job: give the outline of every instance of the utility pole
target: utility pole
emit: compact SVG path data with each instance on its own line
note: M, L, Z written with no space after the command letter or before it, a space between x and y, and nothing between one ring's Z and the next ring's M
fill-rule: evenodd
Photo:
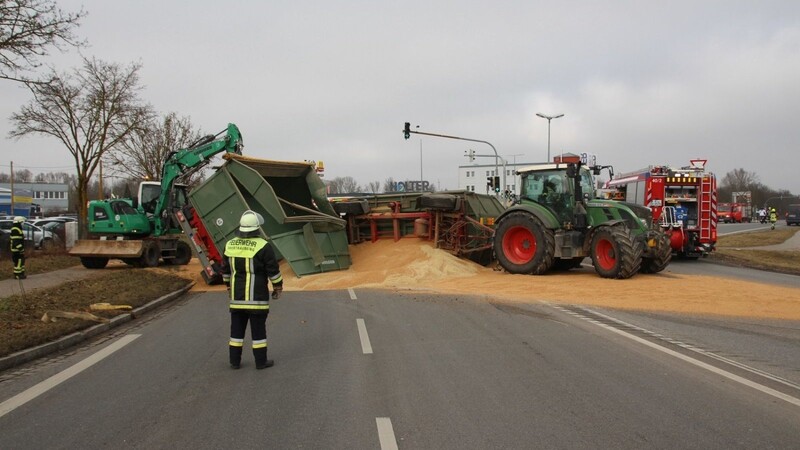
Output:
M10 213L11 215L15 215L14 206L14 176L13 161L11 161L10 164L10 188L11 192L10 199Z

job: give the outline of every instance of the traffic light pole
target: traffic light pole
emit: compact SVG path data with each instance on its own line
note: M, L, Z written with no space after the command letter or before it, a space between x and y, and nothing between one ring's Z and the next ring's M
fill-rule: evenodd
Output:
M494 152L495 162L495 174L499 174L499 160L501 159L495 147L491 143L487 141L474 139L455 136L440 134L411 130L409 122L406 122L404 130L403 130L405 139L408 139L412 133L422 135L452 139L481 143L485 144L491 147ZM503 172L503 186L506 186L506 180L505 169Z

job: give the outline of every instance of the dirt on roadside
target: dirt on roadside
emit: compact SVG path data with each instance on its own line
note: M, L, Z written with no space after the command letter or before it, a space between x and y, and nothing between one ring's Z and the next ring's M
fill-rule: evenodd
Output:
M469 296L482 296L488 299L522 303L545 302L579 304L625 309L696 314L800 320L800 286L793 288L709 276L675 274L668 268L660 274L639 274L628 280L613 280L600 278L591 267L539 276L515 275L481 266L433 247L432 243L414 238L404 238L397 242L386 240L350 246L352 265L348 270L296 277L285 261L281 266L287 292L360 288L424 291ZM207 286L199 275L200 266L194 259L191 265L182 267L182 274L196 281L193 290L204 291L225 290L224 286Z

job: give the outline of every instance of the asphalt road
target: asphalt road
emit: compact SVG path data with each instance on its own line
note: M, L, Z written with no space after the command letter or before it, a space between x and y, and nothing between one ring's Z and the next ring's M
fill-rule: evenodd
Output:
M5 375L0 387L0 448L393 448L451 449L479 448L795 448L800 440L800 390L790 384L707 357L636 328L618 324L605 312L541 305L521 306L483 299L363 290L289 293L274 303L268 327L273 368L257 372L247 351L242 369L235 371L227 366L228 317L222 293L196 295L66 356L45 361ZM660 319L649 319L649 325L665 323Z

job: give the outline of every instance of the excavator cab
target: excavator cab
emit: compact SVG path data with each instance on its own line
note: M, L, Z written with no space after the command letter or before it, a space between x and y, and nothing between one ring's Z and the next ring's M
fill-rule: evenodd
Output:
M101 235L148 235L151 231L150 223L145 216L131 206L130 200L125 199L113 199L109 200L95 201L89 203L88 214L88 226L90 233Z

